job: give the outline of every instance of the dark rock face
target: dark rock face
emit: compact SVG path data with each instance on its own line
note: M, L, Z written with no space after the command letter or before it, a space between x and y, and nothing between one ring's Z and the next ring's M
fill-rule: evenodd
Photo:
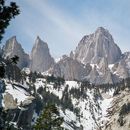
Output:
M33 102L32 104L30 104L28 105L23 107L23 111L21 108L21 110L18 117L17 123L18 127L21 127L25 129L23 130L27 130L31 129L31 124L34 111L35 105Z
M47 43L43 42L38 36L37 38L34 45L32 50L31 53L31 60L30 69L33 71L43 72L47 70L51 67L52 67L54 63L54 59L51 57Z
M15 122L16 122L17 127L20 128L20 127L24 129L22 130L31 130L31 124L34 111L35 107L35 101L31 101L33 102L29 104L21 107L19 108L12 109L8 109L7 112L8 121Z
M18 67L23 68L23 67L27 67L29 63L29 55L25 53L21 45L21 44L18 43L15 36L13 37L8 40L7 41L4 47L3 48L3 57L6 58L11 58L15 55L17 55L19 58L18 65L17 63Z
M96 31L95 33L88 35L84 36L82 39L79 43L75 51L73 58L76 59L81 62L85 64L88 63L99 63L102 58L106 58L109 65L110 64L115 63L120 58L122 53L121 52L120 48L115 44L111 34L105 29L101 27L99 27Z
M30 95L30 90L25 88L22 86L18 84L12 84L14 88L13 89L13 94L11 94L11 90L8 89L6 85L7 85L4 80L0 80L0 128L3 130L3 127L4 129L7 122L6 121L10 122L12 124L16 124L14 125L21 129L22 128L24 130L31 130L32 124L31 126L33 115L35 110L36 100L33 96ZM17 91L18 92L25 93L27 94L25 96L29 95L28 96L27 98L25 97L25 100L21 101L22 102L17 102L17 100L13 97L15 94L18 95ZM23 95L20 97L23 98L24 98ZM10 83L10 88L12 87ZM10 90L9 91L9 92L6 91Z

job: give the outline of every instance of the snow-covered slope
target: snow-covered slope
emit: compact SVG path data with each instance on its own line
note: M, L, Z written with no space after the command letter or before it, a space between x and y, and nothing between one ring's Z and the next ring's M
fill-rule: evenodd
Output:
M55 103L59 110L60 114L64 119L62 126L68 130L118 130L122 130L118 122L120 110L122 109L122 105L126 102L128 104L130 95L129 93L129 89L124 89L117 86L122 86L127 83L124 81L121 85L113 86L109 85L109 84L98 86L93 85L88 82L70 81L65 81L61 78L56 78L52 76L42 76L41 74L40 78L33 79L34 83L30 80L30 76L26 76L26 79L23 84L12 82L7 82L7 80L4 80L6 90L2 94L3 99L2 102L2 106L7 110L15 110L14 115L19 111L23 113L25 119L27 114L29 117L27 120L31 127L36 121L44 107L48 103ZM19 122L24 122L23 119L14 120L15 118L12 117L12 122L19 126ZM125 115L123 120L127 122L122 128L127 128L128 124L129 116ZM117 125L111 124L114 120ZM35 96L35 104L32 103L34 98ZM0 85L2 87L2 81ZM110 129L111 126L114 129ZM31 96L33 93L34 97Z
M130 130L130 90L129 88L125 88L124 91L122 87L122 90L121 90L115 95L111 104L112 104L110 108L108 110L108 116L109 120L106 123L103 128L103 130Z
M27 88L27 83L26 86L25 86L19 83L10 81L6 79L1 79L0 82L0 109L3 111L0 111L0 129L5 129L11 125L12 130L13 128L14 127L20 129L26 130L30 129L31 126L32 116L34 112L35 104L35 99L30 92L28 88L29 88L29 85Z
M22 104L21 103L27 102L26 103L30 104L34 98L34 97L30 95L30 94L25 87L18 83L15 83L7 82L7 80L4 80L5 89L4 93L2 93L3 98L2 102L2 106L6 109L10 109L14 108L13 109L18 107Z
M111 101L113 100L113 96L114 89L110 90L106 93L99 89L95 88L90 88L93 87L87 88L89 84L84 85L80 82L74 81L65 81L65 84L62 85L56 88L54 87L55 85L55 83L49 82L51 83L46 83L48 82L44 79L40 78L39 80L38 78L35 84L37 90L42 87L43 88L47 89L45 90L55 95L60 99L58 100L65 101L63 100L66 96L65 93L67 93L68 98L71 102L68 106L72 103L73 109L70 109L69 107L63 110L63 106L61 105L57 106L59 107L61 116L63 116L65 121L63 125L63 126L69 130L78 130L82 128L85 130L93 130L97 128L99 128L109 119L105 116L107 115L107 110L111 105Z

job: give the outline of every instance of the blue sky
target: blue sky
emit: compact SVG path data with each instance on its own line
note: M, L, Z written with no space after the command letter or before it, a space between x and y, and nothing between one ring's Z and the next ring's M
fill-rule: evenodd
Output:
M109 31L113 36L115 41L124 53L124 51L130 51L130 0L13 0L20 6L21 14L15 18L7 29L3 40L3 44L9 38L14 35L16 35L18 40L22 45L25 51L29 53L31 50L37 36L38 34L41 39L48 43L52 56L56 58L64 54L68 54L72 50L74 50L80 40L84 35L92 33L98 28L96 27L102 26L109 30Z

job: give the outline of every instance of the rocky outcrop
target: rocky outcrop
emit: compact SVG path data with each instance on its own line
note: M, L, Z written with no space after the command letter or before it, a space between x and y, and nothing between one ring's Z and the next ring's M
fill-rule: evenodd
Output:
M0 109L3 111L0 111L0 129L2 124L3 125L4 125L3 129L5 126L5 120L9 120L7 121L11 123L9 124L15 124L13 125L19 129L27 130L31 130L32 126L32 120L35 108L35 97L31 96L30 94L30 90L25 88L25 86L21 86L18 82L18 84L7 83L6 80L0 80L0 106L1 104ZM6 114L4 113L6 110Z
M111 106L112 107L108 108L107 113L108 120L103 126L102 130L130 130L130 108L129 110L130 102L130 96L128 88L124 89L126 90L120 90L113 98L113 102L112 100Z
M47 70L51 67L52 67L54 63L54 59L51 57L47 43L46 43L43 41L38 37L37 38L34 45L32 50L31 53L31 58L30 69L33 71L43 72Z
M85 64L88 63L97 63L95 64L99 63L102 58L106 58L109 65L110 64L115 63L120 58L122 53L121 52L120 48L115 44L111 34L107 30L102 27L99 27L96 31L95 33L88 35L84 36L82 39L79 43L75 51L74 50L74 54L73 58L76 59L81 62ZM72 53L71 54L72 56Z
M126 65L126 64L125 60L122 59L118 64L118 66L116 70L116 74L120 76L120 78L126 79L125 78L129 77L129 71Z
M91 83L95 83L96 85L98 78L99 74L97 70L97 68L98 67L94 66L89 74L86 79L90 81Z
M29 63L29 55L25 53L21 45L21 44L18 43L16 39L16 36L14 36L8 40L7 41L4 47L3 48L3 57L6 58L11 58L15 55L17 55L19 58L18 65L17 63L18 67L23 68L23 67L27 67Z
M92 69L89 74L85 77L84 76L84 80L88 80L90 82L94 84L107 84L107 83L111 84L119 82L121 79L120 77L115 74L112 73L109 68L105 66L105 65L104 63L102 67L101 65L101 69L99 66L95 65L92 67Z
M19 115L17 119L17 124L19 128L21 127L25 130L31 130L31 124L32 120L35 107L35 103L33 100L33 102L27 105L23 105L23 106L20 110Z
M54 74L54 76L59 77L63 77L67 80L73 80L75 79L80 80L84 79L84 77L88 75L91 69L90 65L89 67L88 65L87 68L81 63L76 60L73 59L67 56L63 56L63 58L56 64L54 66L51 71L52 74Z
M17 108L17 104L13 97L10 93L6 93L4 96L4 97L3 101L4 99L5 110L12 109L13 109Z
M130 52L125 52L122 57L122 58L125 62L126 67L129 69L130 69Z
M32 126L31 125L33 115L35 107L35 101L33 100L30 104L26 105L23 105L20 107L8 109L7 114L7 115L9 118L8 122L9 121L12 122L10 123L15 122L15 124L19 129L22 128L24 130L31 130Z
M99 66L100 72L102 72L103 74L107 74L106 73L109 68L108 69L108 64L107 59L103 57L100 61Z

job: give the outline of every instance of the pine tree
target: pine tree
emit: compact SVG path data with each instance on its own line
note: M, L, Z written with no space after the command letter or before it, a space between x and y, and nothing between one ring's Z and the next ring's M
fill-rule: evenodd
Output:
M54 105L47 105L40 116L37 120L37 121L34 127L34 130L63 130L63 126L62 128L61 126L63 122L63 118L61 116L60 118L59 112L56 106Z
M19 8L16 4L15 2L10 2L10 5L7 6L5 3L6 0L0 0L0 42L2 40L3 36L4 32L5 34L5 29L8 27L10 20L20 13Z
M16 15L18 15L20 11L19 12L19 7L17 6L15 2L10 2L9 6L8 4L7 6L5 1L7 0L0 0L0 44L1 42L1 41L5 32L5 29L8 27L11 20L11 19L15 18ZM2 126L0 122L0 124L0 130L6 130L10 128L6 127L10 124L5 124L6 120L7 112L6 114L3 110L3 107L0 111L0 121L1 122L3 120L3 124L5 125ZM7 66L9 65L4 63L5 61L1 56L0 58L0 78L3 78L5 74L5 66ZM12 62L17 61L18 57L14 57L14 59L11 59Z
M16 18L14 17L20 13L19 7L15 4L17 3L14 2L10 2L10 5L6 5L6 1L5 3L6 0L0 0L0 43L2 39L5 32L5 29L8 27L11 20L11 19ZM4 63L3 65L1 61L0 68L0 78L3 78L5 73L5 68ZM14 57L12 60L11 58L12 62L16 63L16 62L18 59L18 57Z

